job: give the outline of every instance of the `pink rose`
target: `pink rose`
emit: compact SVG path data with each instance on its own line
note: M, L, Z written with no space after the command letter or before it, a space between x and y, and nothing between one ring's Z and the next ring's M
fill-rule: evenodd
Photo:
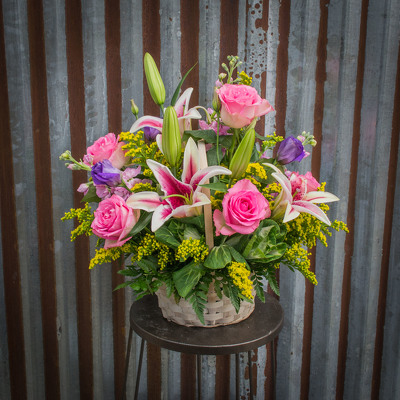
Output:
M213 216L217 237L221 234L230 236L235 233L246 234L253 233L257 228L261 220L268 218L271 214L268 201L249 180L244 179L239 181L230 189L224 197L222 204L223 211L215 210Z
M316 191L320 187L320 183L312 176L311 172L307 172L305 175L301 175L297 172L286 171L285 173L291 182L293 199L294 201L302 199L305 194L312 191Z
M122 147L125 143L123 142L118 142L118 138L115 137L114 133L108 133L106 136L102 137L95 141L93 145L89 146L87 149L87 153L84 157L84 160L92 160L93 164L107 159L111 162L112 166L119 169L128 161L128 157L125 157L125 153Z
M114 194L114 195L100 202L98 207L94 214L95 217L91 225L94 234L101 238L105 238L105 249L113 247L117 247L122 245L132 237L126 237L137 222L141 212L128 207L124 199L119 196Z
M226 84L216 90L221 102L221 118L224 124L234 128L241 128L251 123L254 118L264 115L274 110L267 100L261 98L258 94L255 88L245 85Z

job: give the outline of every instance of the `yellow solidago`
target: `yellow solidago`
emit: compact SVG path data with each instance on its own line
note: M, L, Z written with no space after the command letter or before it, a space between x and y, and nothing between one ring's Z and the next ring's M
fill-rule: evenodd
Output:
M269 201L273 201L281 191L282 189L281 185L279 183L275 182L274 182L262 189L262 193L267 200Z
M202 263L205 259L209 253L208 246L200 240L191 238L189 239L183 240L179 247L177 249L175 255L175 259L181 262L185 262L188 258L192 257L195 263Z
M68 212L65 213L64 217L61 218L62 221L77 218L79 224L71 233L71 241L73 241L80 235L84 234L88 236L92 235L92 231L91 224L94 219L94 215L92 214L90 204L86 202L83 208L72 209Z
M139 261L144 257L152 255L153 253L157 253L158 260L158 264L161 270L163 270L171 260L171 255L169 247L160 242L156 240L155 235L148 233L144 237L138 246L136 256L136 260Z
M268 179L267 178L267 175L265 170L263 166L261 164L257 163L250 163L247 167L246 172L245 170L246 175L252 175L260 178L264 180Z
M143 183L141 182L136 184L131 188L131 192L136 193L144 191L151 191L156 192L157 190L157 188L150 183Z
M239 74L239 78L241 79L239 83L240 84L246 85L250 86L252 82L252 77L248 76L244 71L241 71Z
M134 253L136 250L136 244L126 243L120 247L114 247L106 249L102 248L95 250L95 256L91 260L89 265L89 269L95 268L94 266L114 261L120 258L124 254Z
M295 243L285 252L286 263L291 266L297 269L307 279L314 285L317 285L316 275L310 270L310 261L309 256L311 256L311 253L308 253L306 249L302 247L300 243Z
M235 286L238 287L242 295L249 299L253 299L252 291L253 287L251 279L249 278L250 272L246 267L245 263L233 262L228 266L228 271L229 275L232 279Z
M262 154L265 150L269 149L273 149L276 145L278 143L284 140L285 139L281 136L277 136L275 132L271 135L266 135L265 138L262 143Z

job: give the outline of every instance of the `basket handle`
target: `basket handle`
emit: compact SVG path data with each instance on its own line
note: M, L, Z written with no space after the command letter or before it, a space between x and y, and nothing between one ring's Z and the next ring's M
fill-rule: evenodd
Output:
M212 214L212 210L211 203L204 205L204 211L205 233L206 243L210 250L214 247L213 223ZM198 142L198 146L200 158L200 168L202 169L207 167L208 165L206 153L205 142L202 140ZM210 189L202 187L202 192L210 199ZM209 181L205 182L208 183Z

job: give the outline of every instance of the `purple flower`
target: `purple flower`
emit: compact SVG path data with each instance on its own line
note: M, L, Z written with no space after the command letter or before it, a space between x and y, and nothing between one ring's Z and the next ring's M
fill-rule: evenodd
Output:
M146 141L151 142L155 141L158 134L160 134L160 132L159 130L152 127L146 126L147 127L143 127L144 137Z
M92 167L91 174L93 181L95 185L104 185L115 186L121 182L121 171L118 169L112 166L111 162L107 159L97 163Z
M301 141L293 137L287 137L281 142L279 147L277 153L276 159L280 164L285 165L290 163L294 161L301 161L307 154L304 149L304 147Z

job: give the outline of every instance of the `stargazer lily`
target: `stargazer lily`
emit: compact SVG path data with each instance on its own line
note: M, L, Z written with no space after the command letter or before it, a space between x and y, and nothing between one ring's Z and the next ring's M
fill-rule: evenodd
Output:
M268 163L263 164L271 168L275 171L271 175L282 185L282 190L275 201L275 206L272 212L272 218L280 218L284 214L283 221L284 223L288 222L296 218L302 212L310 214L326 224L331 225L330 221L326 215L316 204L334 202L340 199L331 193L322 191L307 191L307 187L301 193L297 192L293 193L292 186L292 181L275 166Z
M187 88L184 92L179 98L176 103L174 107L177 114L178 119L180 127L181 134L183 134L184 130L190 130L190 119L201 119L201 114L194 108L189 109L189 102L191 95L193 91L193 88ZM133 133L145 127L151 127L157 129L162 133L163 120L162 118L150 116L143 116L136 121L132 126L130 130Z
M148 212L153 212L151 227L153 232L159 228L168 220L173 217L178 218L194 216L201 214L201 206L210 203L210 199L201 191L201 185L205 183L210 178L217 175L231 175L231 170L220 166L210 166L206 168L200 169L200 163L199 152L196 144L192 138L189 138L185 148L181 181L175 178L169 168L153 160L147 160L147 164L154 174L164 194L163 197L154 192L141 192L131 195L126 202L130 208L144 210Z

